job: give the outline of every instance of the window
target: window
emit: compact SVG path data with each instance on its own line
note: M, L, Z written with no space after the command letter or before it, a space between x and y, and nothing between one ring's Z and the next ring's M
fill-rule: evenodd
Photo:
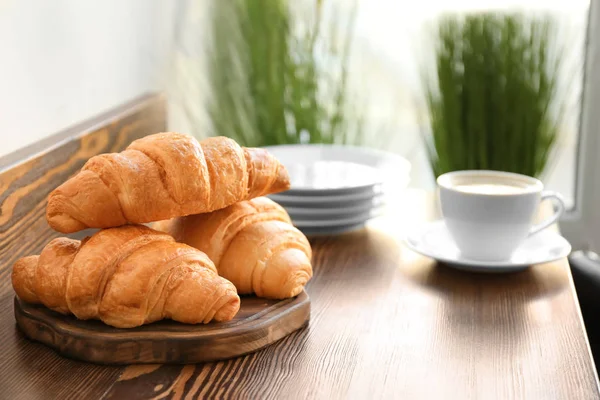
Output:
M411 159L414 171L412 186L432 188L434 184L420 139L419 132L422 127L418 119L425 116L425 110L419 107L416 100L421 93L419 67L431 45L427 39L427 27L444 12L471 12L481 10L522 10L529 13L548 12L557 17L562 36L569 44L565 72L562 94L568 97L567 111L561 140L557 147L557 154L543 177L547 187L564 193L570 208L575 206L575 182L581 89L585 39L588 15L589 0L557 1L551 2L535 0L512 2L493 0L455 0L451 1L427 0L407 4L393 0L359 0L355 31L356 39L353 52L355 67L361 71L357 90L365 95L369 102L371 132L379 132L381 127L386 127L387 137L391 139L389 147ZM346 10L351 2L336 0L340 5L345 4Z
M521 10L528 13L548 12L557 17L561 34L568 44L561 94L568 97L563 129L555 154L542 178L547 188L558 191L565 196L569 210L561 225L562 231L576 248L594 248L600 251L600 163L596 161L600 152L600 140L596 137L600 121L600 64L600 5L594 4L591 8L589 0L555 1L529 0L515 2L495 0L454 0L449 2L438 0L426 0L410 3L387 0L359 0L355 32L356 36L353 53L353 60L361 78L356 89L367 97L369 108L370 132L379 132L385 127L386 136L392 140L386 147L407 157L413 165L411 186L432 189L435 184L420 137L420 118L426 116L415 100L420 92L419 61L428 45L425 27L444 12L469 12L481 10ZM349 8L344 0L336 0L342 10Z

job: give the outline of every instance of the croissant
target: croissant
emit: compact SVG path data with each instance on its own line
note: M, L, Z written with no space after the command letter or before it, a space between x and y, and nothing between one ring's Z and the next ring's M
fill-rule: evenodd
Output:
M176 243L172 237L143 226L129 225L100 231L82 241L65 238L57 238L48 243L40 254L19 259L13 266L12 283L17 296L25 302L42 304L62 314L72 313L79 319L99 319L109 325L120 328L134 327L167 318L180 322L193 324L202 322L231 320L239 310L240 300L234 285L218 275L213 263L204 253L184 244Z
M239 201L289 189L289 177L286 169L278 160L264 149L240 147L235 141L224 137L212 137L199 142L190 136L171 132L151 135L133 142L121 153L102 154L91 158L83 167L81 171L50 193L46 213L47 221L54 230L65 233L75 232L87 228L103 228L119 226L129 223L143 223L162 220L174 217L207 212L223 208Z
M254 293L260 297L280 299L297 296L312 276L310 244L304 235L292 225L289 216L283 208L274 202L264 197L241 202L220 210L205 214L192 215L154 223L153 228L169 233L179 242L188 244L206 253L215 264L220 275L233 283L240 294Z

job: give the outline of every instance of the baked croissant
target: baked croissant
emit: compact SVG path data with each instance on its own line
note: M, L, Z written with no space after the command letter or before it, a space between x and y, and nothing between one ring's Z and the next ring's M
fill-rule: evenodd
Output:
M233 283L240 294L254 293L260 297L280 299L297 296L312 276L310 244L304 235L292 225L287 212L275 202L263 197L241 202L220 210L205 214L192 215L154 223L153 228L169 233L179 242L188 244L206 253L216 265L219 274Z
M213 263L204 253L184 244L176 243L171 236L140 225L130 225L121 227L102 230L81 241L64 238L57 238L48 243L39 256L31 256L19 259L13 266L12 285L18 297L27 303L40 303L55 311L65 314L71 313L80 319L99 319L109 325L120 328L134 327L167 318L180 322L193 324L202 322L231 320L239 310L240 300L235 288L230 282L218 275Z
M239 201L289 189L289 177L286 169L278 160L264 149L240 147L235 141L224 137L213 137L199 142L190 136L171 132L151 135L133 142L121 153L102 154L91 158L83 167L81 171L50 193L46 213L48 222L54 230L65 233L75 232L87 228L103 228L119 226L129 223L143 223L162 220L178 216L207 212L223 208Z

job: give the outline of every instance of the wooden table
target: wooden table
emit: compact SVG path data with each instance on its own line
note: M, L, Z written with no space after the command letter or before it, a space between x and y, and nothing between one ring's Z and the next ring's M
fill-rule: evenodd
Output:
M337 399L443 399L599 399L600 391L568 265L566 260L534 267L524 272L501 275L472 274L454 270L411 252L401 243L402 234L419 222L436 217L437 209L432 194L409 190L399 201L397 211L375 221L367 229L343 235L310 239L314 249L314 276L307 289L312 301L312 315L309 327L293 334L265 350L240 358L202 365L109 367L86 364L62 358L43 346L26 340L15 326L12 308L13 291L10 285L10 268L16 258L37 252L55 234L48 230L43 219L43 199L19 210L19 205L28 198L28 187L52 186L50 175L38 175L26 169L18 173L0 175L0 183L6 194L2 199L0 252L0 399L117 399L158 398ZM121 144L108 134L105 145L110 149L117 149Z

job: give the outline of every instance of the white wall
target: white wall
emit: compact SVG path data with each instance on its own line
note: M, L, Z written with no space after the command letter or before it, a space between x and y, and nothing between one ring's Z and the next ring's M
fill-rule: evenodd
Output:
M172 15L174 2L161 2L157 0L105 0L101 1L81 0L0 0L0 156L11 152L147 92L161 88L169 50Z

